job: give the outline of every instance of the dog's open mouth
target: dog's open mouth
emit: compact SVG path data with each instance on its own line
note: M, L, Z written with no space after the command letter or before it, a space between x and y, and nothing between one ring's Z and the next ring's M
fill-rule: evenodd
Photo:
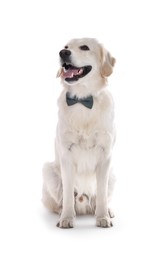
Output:
M85 76L91 71L92 67L93 66L87 65L89 66L77 67L76 67L71 64L64 63L62 66L63 70L62 71L62 76L67 82L76 81L80 78L84 77Z

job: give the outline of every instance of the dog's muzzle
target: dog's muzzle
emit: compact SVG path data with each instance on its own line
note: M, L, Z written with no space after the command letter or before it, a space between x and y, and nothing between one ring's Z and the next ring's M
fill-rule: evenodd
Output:
M92 66L90 65L81 67L77 67L72 64L71 59L71 51L66 49L64 49L59 52L59 54L61 59L62 69L63 67L61 75L64 80L70 83L74 81L76 81L85 76L92 70Z

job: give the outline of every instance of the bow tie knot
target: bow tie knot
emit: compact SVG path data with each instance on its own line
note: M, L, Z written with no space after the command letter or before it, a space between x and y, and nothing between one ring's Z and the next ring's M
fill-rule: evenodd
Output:
M91 95L85 98L82 98L80 99L75 96L71 97L69 92L67 92L66 95L66 101L68 106L71 106L77 103L80 103L86 107L90 109L93 107L93 97Z

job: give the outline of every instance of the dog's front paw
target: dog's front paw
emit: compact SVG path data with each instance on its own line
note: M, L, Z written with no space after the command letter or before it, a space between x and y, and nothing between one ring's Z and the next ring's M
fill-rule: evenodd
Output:
M105 216L103 217L97 217L96 220L96 226L99 227L108 228L113 226L112 222L109 216Z
M73 218L69 217L71 218L62 218L64 219L61 218L57 224L57 228L58 227L67 229L65 228L73 228L74 227L73 224Z

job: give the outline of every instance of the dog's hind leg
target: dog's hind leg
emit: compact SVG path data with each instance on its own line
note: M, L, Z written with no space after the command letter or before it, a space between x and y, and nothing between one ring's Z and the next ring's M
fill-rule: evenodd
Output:
M45 163L43 167L43 182L42 197L42 201L46 208L47 208L51 211L60 214L62 206L62 184L60 176L60 171L58 166L53 162L51 163Z

